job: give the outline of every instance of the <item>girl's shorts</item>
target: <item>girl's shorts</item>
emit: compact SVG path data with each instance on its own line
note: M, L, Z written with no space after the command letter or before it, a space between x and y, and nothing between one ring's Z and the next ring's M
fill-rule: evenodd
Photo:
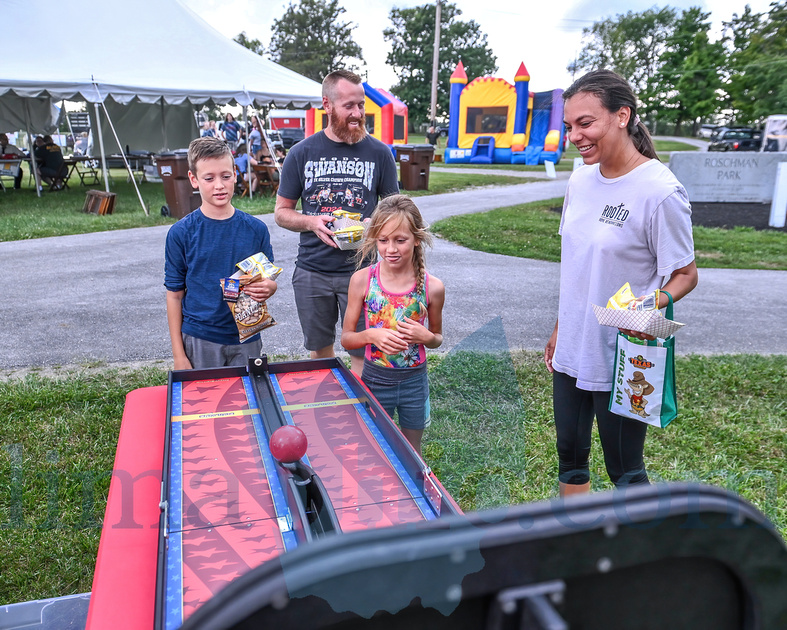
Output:
M393 419L394 411L398 411L398 421L401 428L416 430L422 430L430 426L430 405L429 388L426 364L418 367L401 369L380 367L365 359L362 379L384 409Z

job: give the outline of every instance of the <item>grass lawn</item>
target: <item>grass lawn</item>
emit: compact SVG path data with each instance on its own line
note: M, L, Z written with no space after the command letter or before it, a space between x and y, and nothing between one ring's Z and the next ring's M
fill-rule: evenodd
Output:
M0 581L0 604L89 591L125 396L131 389L166 383L166 370L156 367L134 370L102 369L96 367L52 377L34 375L0 382L0 518L0 557L4 558ZM537 352L506 354L453 353L430 356L433 424L425 433L424 456L465 511L555 497L557 490L550 379ZM652 480L690 480L716 484L733 490L752 502L775 523L783 536L787 531L787 480L785 476L787 405L783 392L787 382L787 356L684 356L677 360L680 417L665 430L651 429L646 445L646 459ZM595 434L591 467L593 490L611 489L603 467L599 442Z
M166 202L162 183L143 183L139 185L140 194L149 210L149 216L145 215L133 185L127 181L124 172L112 170L111 191L117 193L115 209L112 215L99 216L82 212L84 205L87 188L80 186L76 177L72 179L69 190L54 192L44 191L39 199L33 186L27 186L27 177L21 190L12 190L0 195L0 241L9 241L102 231L172 224L176 220L161 215L161 208ZM429 191L414 191L407 193L416 196L453 192L481 186L521 184L531 180L510 176L461 174L430 172ZM236 197L232 200L236 207L251 214L264 214L273 212L275 198L271 196L256 196L252 199Z
M161 207L166 204L163 183L139 183L139 191L149 211L149 216L145 215L132 183L128 182L123 171L112 169L110 190L116 193L116 204L112 215L99 216L82 212L88 188L79 185L78 177L72 178L67 191L49 192L46 187L40 198L35 194L34 185L17 191L12 190L0 196L0 241L8 241L111 230L171 224L176 220L161 215ZM260 196L250 200L237 197L233 200L237 207L252 214L265 214L273 211L274 198ZM103 190L103 187L94 186L90 188Z
M548 200L497 209L488 212L450 217L439 221L432 225L432 231L442 237L472 249L493 253L558 262L560 258L560 240L558 231L562 198ZM695 226L693 229L697 267L703 267L787 270L787 233L775 230L756 230L749 228L724 229Z
M535 178L525 178L516 176L496 175L481 175L470 172L463 174L441 172L437 169L430 168L429 183L429 189L417 191L401 190L409 196L415 197L467 190L487 186L500 186L522 184L530 182L541 181Z

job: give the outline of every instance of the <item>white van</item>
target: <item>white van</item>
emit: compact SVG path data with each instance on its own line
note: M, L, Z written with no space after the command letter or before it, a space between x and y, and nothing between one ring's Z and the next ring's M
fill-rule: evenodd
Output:
M787 115L774 115L767 118L765 125L761 147L761 151L772 151L787 152Z

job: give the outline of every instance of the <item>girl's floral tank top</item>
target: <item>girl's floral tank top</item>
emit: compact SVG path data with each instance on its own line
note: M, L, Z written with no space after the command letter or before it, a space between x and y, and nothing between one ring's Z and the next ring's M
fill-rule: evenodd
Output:
M379 276L379 262L369 268L369 276L365 300L365 318L367 328L387 328L395 330L398 322L407 317L426 326L427 316L427 301L429 276L426 272L422 291L417 291L417 281L410 290L402 294L390 293L382 287ZM419 366L427 360L424 344L412 344L404 351L395 355L387 355L373 344L367 344L365 356L368 360L383 367L398 368L410 368Z

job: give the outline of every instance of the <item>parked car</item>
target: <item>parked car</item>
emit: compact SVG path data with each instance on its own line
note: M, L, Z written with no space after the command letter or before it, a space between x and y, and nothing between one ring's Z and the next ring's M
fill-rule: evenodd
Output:
M719 132L711 141L708 147L708 151L759 151L761 143L761 131L750 128L739 128L727 128Z
M698 137L703 138L711 138L715 130L717 130L719 126L714 124L702 124L698 132Z
M270 142L274 144L281 143L281 138L278 130L266 129L265 132Z
M302 128L282 128L278 130L283 147L288 150L296 143L304 139L305 135L305 130Z

